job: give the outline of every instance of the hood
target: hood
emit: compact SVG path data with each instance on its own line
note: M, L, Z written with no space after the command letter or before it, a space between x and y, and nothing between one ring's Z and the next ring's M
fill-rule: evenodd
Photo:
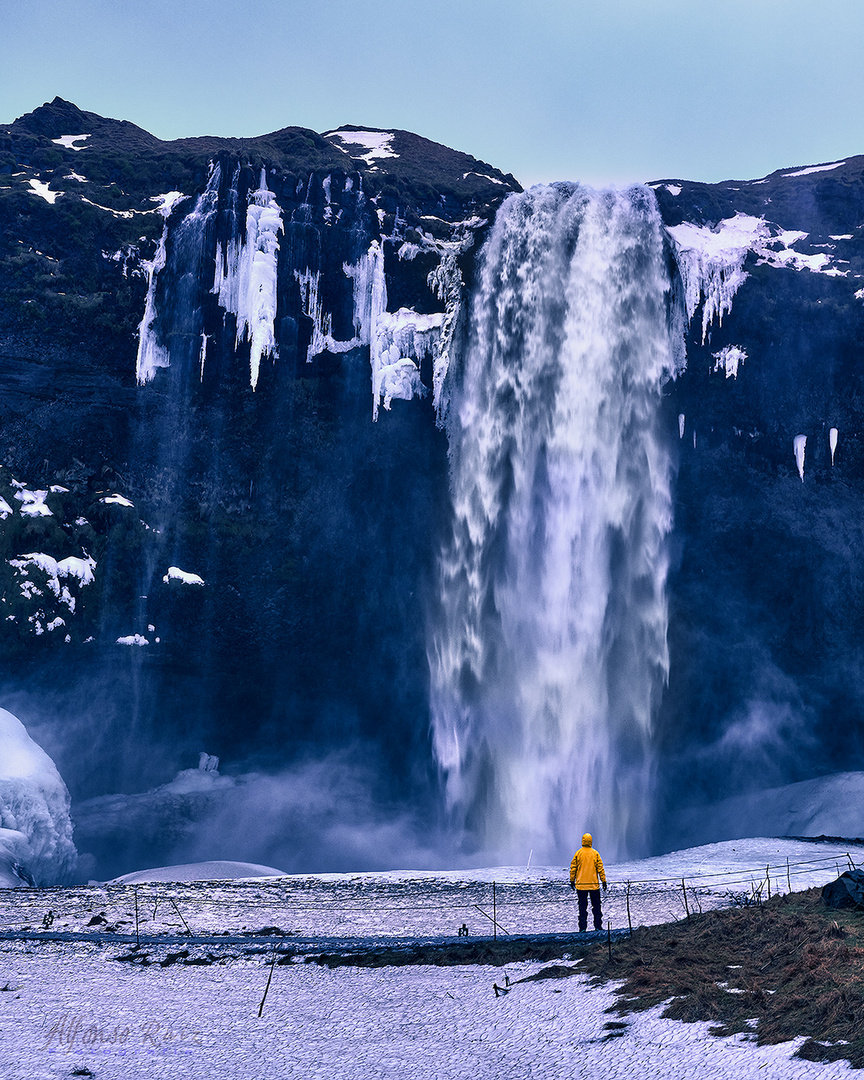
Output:
M585 833L582 837L582 847L592 847L593 839L591 833Z

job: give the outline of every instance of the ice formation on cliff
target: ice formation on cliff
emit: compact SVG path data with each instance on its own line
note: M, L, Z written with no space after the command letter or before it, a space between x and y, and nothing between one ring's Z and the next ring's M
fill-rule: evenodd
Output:
M277 304L277 264L280 234L284 231L280 206L267 186L266 170L262 167L258 189L250 193L246 216L245 238L232 237L225 252L217 244L215 278L212 291L218 295L220 305L237 317L236 341L238 345L246 338L250 344L250 382L253 390L257 384L262 356L276 355L275 323Z
M799 474L802 482L804 481L804 470L806 443L807 441L806 435L801 434L794 436L793 445L793 450Z
M795 250L795 244L807 239L808 233L785 229L760 217L737 213L731 218L724 219L714 225L697 226L687 221L666 230L671 239L684 286L687 315L691 319L702 302L702 342L706 340L709 328L715 319L722 325L723 318L731 309L733 297L749 275L743 269L748 254L755 254L758 263L795 270L806 270L831 276L846 276L849 271L838 269L831 254L824 252L808 254Z
M0 707L0 887L26 884L29 878L38 885L58 884L68 880L76 868L77 854L73 841L69 793L53 761L29 736L24 726L13 714Z

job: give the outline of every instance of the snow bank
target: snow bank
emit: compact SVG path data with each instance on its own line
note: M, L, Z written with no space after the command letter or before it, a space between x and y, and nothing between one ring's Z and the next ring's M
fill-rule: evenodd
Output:
M10 712L0 708L0 886L24 885L30 877L38 886L61 883L69 879L76 866L77 854L73 841L69 793L51 758L31 739L22 723Z
M685 828L681 834L685 843L710 837L736 839L753 835L804 836L864 837L864 772L845 772L733 797L709 806L694 809L688 813Z

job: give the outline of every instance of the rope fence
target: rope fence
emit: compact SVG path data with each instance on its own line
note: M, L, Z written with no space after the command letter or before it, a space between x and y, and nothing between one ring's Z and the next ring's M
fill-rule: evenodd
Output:
M534 882L483 882L426 878L379 882L349 878L336 882L305 878L248 879L242 882L122 883L62 888L0 890L0 931L10 934L45 931L201 936L325 936L329 937L482 936L570 933L575 931L576 905L565 871L560 880L544 879ZM848 852L844 863L836 856L774 863L738 870L686 873L680 877L633 878L614 881L603 895L604 920L619 928L666 922L706 910L760 903L777 894L823 884L856 865Z

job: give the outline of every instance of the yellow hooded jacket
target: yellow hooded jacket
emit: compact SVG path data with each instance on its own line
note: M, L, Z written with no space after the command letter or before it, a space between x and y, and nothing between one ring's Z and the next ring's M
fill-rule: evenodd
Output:
M592 846L593 840L591 834L585 833L582 838L582 846L575 854L571 863L570 872L570 879L571 885L575 883L576 891L590 891L599 889L601 880L605 885L606 877L602 859L599 853Z

